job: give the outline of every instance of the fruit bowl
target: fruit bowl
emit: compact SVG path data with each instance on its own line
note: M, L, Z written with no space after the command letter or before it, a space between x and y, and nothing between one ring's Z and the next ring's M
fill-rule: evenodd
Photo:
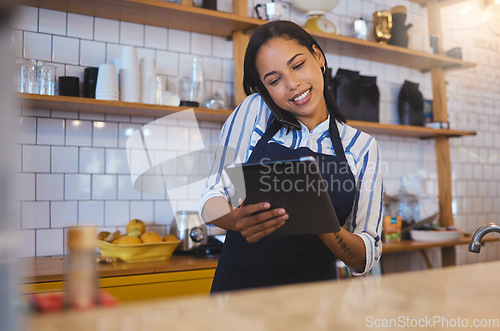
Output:
M154 243L146 243L131 245L112 244L102 240L97 240L97 246L99 249L102 256L112 257L119 261L128 262L139 262L160 261L169 260L173 252L177 247L181 241L156 242Z

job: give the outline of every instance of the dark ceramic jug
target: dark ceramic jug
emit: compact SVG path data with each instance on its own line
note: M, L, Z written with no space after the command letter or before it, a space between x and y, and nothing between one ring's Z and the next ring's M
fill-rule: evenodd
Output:
M406 14L402 13L392 13L392 19L391 38L388 43L389 44L398 46L403 47L408 47L408 29L412 28L412 23L405 26Z

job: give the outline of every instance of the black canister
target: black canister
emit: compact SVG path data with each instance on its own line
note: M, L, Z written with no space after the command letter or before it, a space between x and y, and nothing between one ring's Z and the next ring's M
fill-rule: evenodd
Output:
M375 76L363 76L357 71L355 71L339 68L333 80L333 85L329 88L333 91L336 103L349 120L355 120L375 122L379 122L380 95Z
M202 5L203 8L214 10L217 10L217 0L203 0Z
M97 79L98 73L98 68L94 67L87 67L84 71L84 80L83 93L83 97L90 98L95 98L96 86Z
M61 76L58 78L59 90L59 95L66 96L70 96L79 97L80 94L79 77L67 76Z
M424 100L422 94L419 90L419 83L414 83L406 80L401 88L398 99L398 109L400 124L409 125L424 126Z

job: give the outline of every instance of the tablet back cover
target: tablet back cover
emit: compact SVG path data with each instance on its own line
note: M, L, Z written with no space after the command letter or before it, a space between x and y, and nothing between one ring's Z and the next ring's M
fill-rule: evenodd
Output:
M313 157L293 160L270 162L264 162L253 164L242 164L226 167L226 171L235 189L235 197L243 200L245 205L267 201L271 203L271 209L278 208L283 208L289 213L289 218L282 227L275 231L270 235L285 235L331 233L340 231L340 226L317 164Z

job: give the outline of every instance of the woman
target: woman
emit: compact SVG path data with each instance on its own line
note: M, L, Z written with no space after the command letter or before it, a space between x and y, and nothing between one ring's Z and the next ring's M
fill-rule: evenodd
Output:
M339 259L345 262L355 275L365 274L375 266L381 254L381 241L382 182L378 149L374 138L345 124L345 120L327 89L329 77L325 75L327 65L325 55L316 41L301 27L290 21L273 21L257 28L249 41L244 62L244 87L247 97L230 116L223 127L214 167L201 200L200 215L205 221L228 231L212 286L212 292L332 279L336 278L335 260ZM341 180L340 191L328 192L342 228L339 232L314 235L286 236L268 236L287 221L288 215L283 208L270 209L270 204L265 202L234 208L229 204L231 189L224 186L221 179L223 166L238 161L254 163L264 159L287 160L304 156L314 156L318 160L324 181Z

